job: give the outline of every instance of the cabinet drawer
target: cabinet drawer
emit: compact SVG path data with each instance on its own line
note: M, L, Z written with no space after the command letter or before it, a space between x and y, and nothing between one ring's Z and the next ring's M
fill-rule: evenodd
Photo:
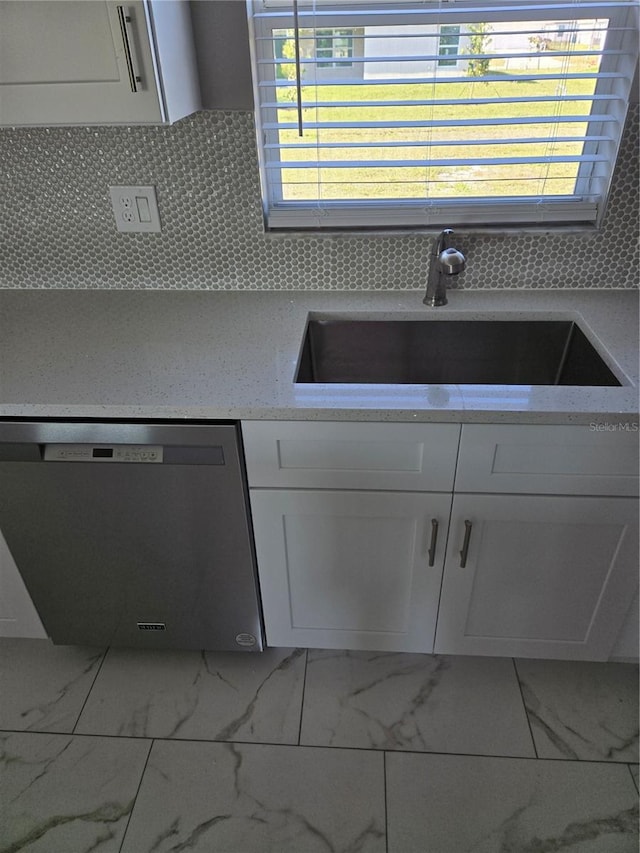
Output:
M482 492L604 495L634 496L638 494L638 433L619 428L601 431L587 425L574 426L463 425L456 479L456 492Z
M404 424L255 421L242 423L249 483L251 487L337 488L419 491L452 491L460 427L454 424Z

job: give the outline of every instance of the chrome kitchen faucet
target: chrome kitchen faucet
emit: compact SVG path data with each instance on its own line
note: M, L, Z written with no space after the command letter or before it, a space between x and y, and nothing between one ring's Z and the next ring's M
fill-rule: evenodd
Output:
M448 245L450 235L454 234L452 229L444 229L440 234L435 242L433 251L430 260L427 288L423 303L431 307L439 307L447 304L446 287L446 276L457 275L465 269L466 263L465 256L457 249Z

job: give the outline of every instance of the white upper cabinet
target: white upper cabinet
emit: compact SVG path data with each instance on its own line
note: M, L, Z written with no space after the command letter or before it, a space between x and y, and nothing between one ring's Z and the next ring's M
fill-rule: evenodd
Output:
M4 126L119 124L169 124L200 109L199 85L197 77L189 7L187 0L138 0L122 4L97 0L0 0L0 124Z

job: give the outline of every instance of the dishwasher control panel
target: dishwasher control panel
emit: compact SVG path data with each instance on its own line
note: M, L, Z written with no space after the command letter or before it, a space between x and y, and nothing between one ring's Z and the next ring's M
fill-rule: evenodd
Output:
M140 445L45 444L43 457L44 461L84 462L151 463L163 463L163 446Z

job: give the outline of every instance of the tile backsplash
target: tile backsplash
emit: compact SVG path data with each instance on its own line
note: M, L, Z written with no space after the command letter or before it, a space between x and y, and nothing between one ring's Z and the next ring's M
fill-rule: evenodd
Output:
M270 236L263 233L261 204L253 116L247 112L202 111L170 127L21 128L0 130L0 167L3 185L0 200L0 288L283 290L357 290L420 289L425 287L430 241L421 235ZM455 285L466 288L634 288L638 286L638 104L630 112L603 228L598 234L516 235L460 235L458 243L468 257L468 269ZM109 185L155 185L163 228L160 234L121 234L116 229L109 198ZM495 265L496 252L503 260L508 249L507 264Z

